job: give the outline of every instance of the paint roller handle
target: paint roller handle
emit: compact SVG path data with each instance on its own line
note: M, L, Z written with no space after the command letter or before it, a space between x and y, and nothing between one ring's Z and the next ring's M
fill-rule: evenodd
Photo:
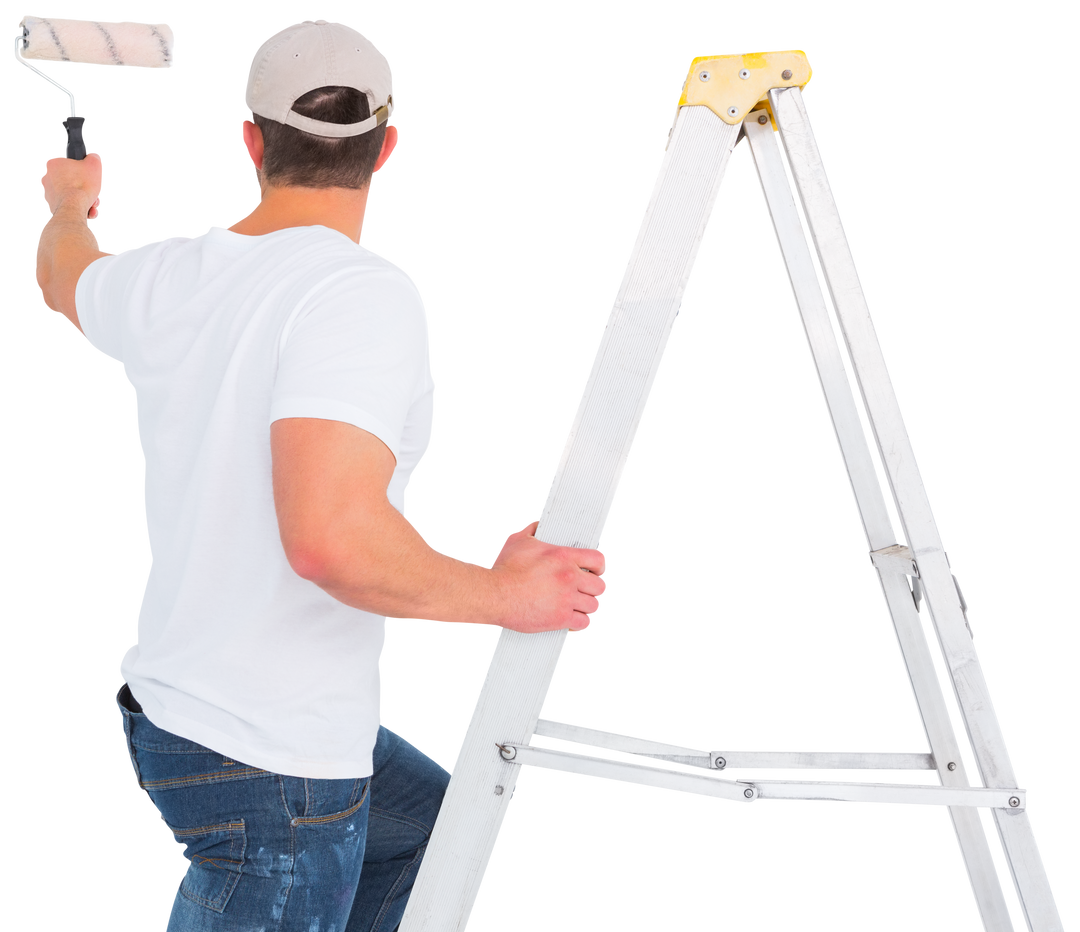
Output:
M63 124L68 133L68 140L66 156L68 159L81 160L85 159L87 153L82 136L82 129L85 118L72 116L65 120Z

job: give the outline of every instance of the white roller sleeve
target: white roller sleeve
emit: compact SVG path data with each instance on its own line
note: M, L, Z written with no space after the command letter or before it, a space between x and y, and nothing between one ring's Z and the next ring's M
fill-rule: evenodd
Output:
M173 31L165 24L111 23L58 19L45 19L28 16L20 23L26 31L26 45L22 51L23 57L31 59L149 67L169 67L172 59Z

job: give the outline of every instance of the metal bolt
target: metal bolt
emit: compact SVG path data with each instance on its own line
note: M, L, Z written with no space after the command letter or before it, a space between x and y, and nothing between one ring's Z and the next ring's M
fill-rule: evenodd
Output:
M702 71L699 75L699 79L704 82L710 81L711 76L710 72L706 71Z
M1013 796L1015 797L1010 797L1009 801L1009 805L1014 808L1020 807L1020 798Z
M740 79L747 80L750 76L750 72L746 69L742 69L739 73Z
M505 746L497 742L496 743L496 747L498 748L503 759L508 761L513 760L516 756L516 748L512 746Z
M503 795L504 791L504 787L501 785L496 785L494 789L494 793L497 797Z
M754 796L754 790L751 788L746 788L743 793L744 797L751 800Z
M947 769L950 771L955 771L957 767L956 763L954 762L949 762L947 765Z
M790 69L786 69L782 72L781 76L783 80L790 80L792 77L792 72Z
M726 759L719 756L714 759L714 765L715 769L721 770L725 769L726 765Z
M738 116L739 112L738 107L732 106L728 108L727 112L730 117L734 117Z
M762 114L758 116L757 122L762 125L765 125L770 120L766 114Z

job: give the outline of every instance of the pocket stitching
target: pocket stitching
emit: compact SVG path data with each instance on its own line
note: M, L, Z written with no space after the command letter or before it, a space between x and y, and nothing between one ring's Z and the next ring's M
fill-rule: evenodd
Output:
M370 779L367 783L359 801L351 807L341 812L324 816L302 817L296 817L292 820L294 825L309 824L322 824L337 821L348 817L362 808L367 799L370 785Z

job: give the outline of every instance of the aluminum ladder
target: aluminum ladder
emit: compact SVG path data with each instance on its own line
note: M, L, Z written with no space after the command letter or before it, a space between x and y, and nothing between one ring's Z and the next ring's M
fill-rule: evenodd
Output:
M823 799L947 806L986 931L1007 932L1012 926L977 807L990 807L1028 926L1034 932L1059 932L1062 927L1033 835L967 624L963 598L949 568L808 119L801 92L812 71L801 51L695 58L686 81L662 167L537 531L538 538L560 545L595 548L675 317L729 157L744 136L753 155L880 582L917 700L929 746L928 754L714 752L679 747L538 719L567 632L528 635L503 630L401 926L402 932L454 932L464 929L521 767L529 765L707 795L743 803L766 799ZM716 775L727 767L936 770L941 785L729 780ZM774 133L778 129L907 543L896 536ZM918 613L926 600L982 782L971 786ZM534 734L703 768L701 775L529 746Z

